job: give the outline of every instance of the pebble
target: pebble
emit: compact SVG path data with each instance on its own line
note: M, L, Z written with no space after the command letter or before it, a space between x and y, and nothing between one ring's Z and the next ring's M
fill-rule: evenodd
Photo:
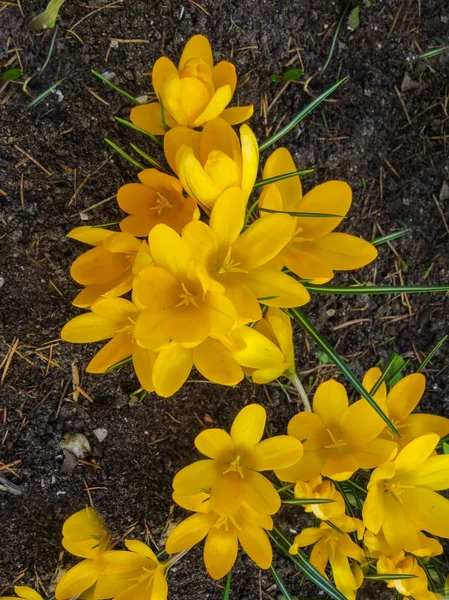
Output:
M98 428L93 431L94 434L100 443L104 441L108 435L108 433L107 429L102 428Z

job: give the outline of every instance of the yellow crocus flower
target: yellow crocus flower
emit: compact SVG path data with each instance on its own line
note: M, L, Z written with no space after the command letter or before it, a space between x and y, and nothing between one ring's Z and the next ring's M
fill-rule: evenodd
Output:
M271 482L259 472L288 466L296 462L302 454L302 443L289 436L277 436L261 441L266 421L266 410L258 404L251 404L242 409L235 418L229 433L221 429L209 429L202 432L195 438L195 447L209 459L198 461L182 469L174 478L173 485L175 492L182 495L190 495L199 493L203 490L210 490L210 501L211 509L220 515L229 516L237 512L245 501L257 513L264 515L273 514L279 510L281 501L278 493Z
M134 124L155 135L163 135L165 131L163 117L168 128L180 125L187 127L199 127L220 115L232 125L240 123L250 118L253 113L253 106L226 108L232 98L236 87L237 79L234 64L224 60L214 66L211 47L207 38L201 35L195 35L186 44L177 69L171 60L166 57L159 58L154 65L152 72L152 84L159 101L139 106L132 109L130 117Z
M418 532L423 530L440 537L449 538L449 500L436 492L449 488L449 455L434 455L434 450L440 439L437 434L432 433L420 437L407 444L398 454L395 460L387 462L373 471L368 486L368 494L363 507L363 520L366 528L376 534L381 531L390 547L395 551L403 550L411 552L419 546Z
M428 580L425 571L418 563L415 557L411 556L405 556L403 549L388 557L382 556L377 562L377 571L378 575L389 574L399 575L404 574L415 576L412 578L398 579L386 581L388 587L397 590L398 594L407 597L411 597L415 600L443 600L443 596L433 592L428 589Z
M378 558L382 556L391 556L396 551L387 542L381 529L377 534L365 529L363 540L367 552L367 556ZM415 556L422 557L435 556L443 553L443 547L435 538L426 536L423 532L417 531L414 539L417 544L415 547L410 547L408 551Z
M35 590L28 586L14 586L14 592L17 596L0 596L1 600L43 600L43 597Z
M96 510L90 507L89 506L69 517L64 523L62 531L63 536L62 545L67 551L76 556L86 558L94 558L106 550L110 548L111 535L100 515Z
M296 176L266 186L262 192L259 203L260 208L284 211L337 214L342 217L297 217L293 238L280 255L279 260L299 277L317 284L322 284L332 279L335 271L341 271L358 269L372 262L377 256L377 250L372 244L352 235L334 232L349 210L352 200L352 192L350 186L342 181L329 181L314 188L303 196L300 178ZM287 148L279 148L273 152L266 162L263 173L264 179L296 171L297 168Z
M257 174L259 162L258 142L252 130L246 125L240 126L240 140L231 126L223 118L217 118L207 123L201 132L182 127L177 127L167 133L164 139L164 152L169 165L178 176L188 194L195 198L208 214L223 191L235 186L241 189L246 203L252 191Z

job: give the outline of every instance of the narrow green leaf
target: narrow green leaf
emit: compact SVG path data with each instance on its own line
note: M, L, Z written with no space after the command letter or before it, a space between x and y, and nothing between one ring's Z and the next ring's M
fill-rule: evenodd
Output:
M21 77L22 73L22 71L19 67L15 69L10 69L6 71L1 74L0 79L3 81L14 81Z
M230 594L231 585L232 575L232 569L228 574L226 580L226 582L224 592L222 599L223 600L229 600Z
M306 505L319 504L323 504L332 503L336 501L331 499L306 498L302 498L302 499L281 500L283 504Z
M254 187L255 188L261 187L280 181L296 176L301 176L309 174L314 172L314 169L308 169L304 170L300 170L288 173L283 174L269 178L261 180L255 182Z
M150 164L157 169L166 173L167 174L172 175L172 172L170 171L166 168L158 161L150 156L136 145L134 143L130 143L130 146L141 156Z
M405 229L403 230L397 231L375 239L371 242L373 246L378 246L388 242L390 242L396 239L398 239L406 235L410 232L410 229Z
M43 92L28 104L27 107L29 109L35 107L57 88L65 79L65 77L52 84L47 90Z
M260 151L262 152L283 137L293 129L322 102L329 96L342 84L347 80L347 76L337 82L319 96L300 112L285 126L259 146Z
M54 29L50 43L49 50L47 54L47 56L42 67L40 71L40 76L44 72L49 63L54 47L58 30L58 26L56 25Z
M313 213L307 212L285 211L258 207L260 212L275 213L287 214L296 217L304 217L319 218L323 217L328 218L333 218L337 217L340 218L344 218L344 216L335 214L327 213Z
M429 353L420 365L417 370L418 373L422 372L430 361L431 361L440 348L448 338L448 335L445 335L434 347Z
M409 360L405 361L400 356L395 353L393 353L391 358L387 366L383 371L381 376L373 387L370 391L370 393L373 397L378 390L384 381L391 387L401 378L400 372L403 371L410 361Z
M442 449L444 454L449 454L449 443L448 441L444 441L442 444Z
M127 92L123 90L114 84L105 77L98 72L92 69L91 72L104 83L110 87L115 91L119 93L136 105L142 105L137 99Z
M441 54L447 51L449 51L449 46L441 46L443 47L436 48L417 56L417 60L423 59L427 59L432 58Z
M137 126L131 122L116 116L114 116L114 119L120 123L132 129L149 137L161 147L163 147L163 143L159 138L147 131Z
M347 286L349 287L326 285L316 285L303 282L303 284L311 293L326 294L351 295L364 294L385 294L408 293L420 293L443 292L449 291L449 285L421 286L383 286L363 285Z
M351 3L351 0L349 0L346 5L344 10L338 22L333 36L329 53L325 63L321 70L321 74L325 71L329 65L334 51L339 32L345 17L348 9Z
M104 138L104 141L114 150L122 157L140 170L146 169L145 168L145 166L137 161L116 144L107 138Z
M36 31L44 29L50 29L54 27L58 13L61 7L65 0L50 0L45 10L32 19L29 24L29 27Z
M324 351L325 351L339 369L362 397L366 399L372 407L381 417L389 428L399 437L399 433L387 416L377 404L370 394L366 390L351 370L336 351L314 326L300 309L289 309L287 312L320 347Z
M274 566L270 565L270 570L273 576L273 578L279 590L283 595L285 599L286 600L293 600L283 581L277 572Z
M380 574L378 575L365 575L364 578L365 580L388 581L392 580L396 580L409 579L415 578L418 576L411 574Z
M271 300L278 298L280 296L268 296L264 297L260 297L256 299L263 304L264 301Z

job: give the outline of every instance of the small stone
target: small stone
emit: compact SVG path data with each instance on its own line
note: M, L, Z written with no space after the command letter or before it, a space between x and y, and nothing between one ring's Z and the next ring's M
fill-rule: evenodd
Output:
M61 448L69 452L78 459L84 459L91 454L91 449L90 444L88 440L83 434L79 433L71 434L68 433L64 435L64 440L61 444Z
M441 188L439 196L439 200L441 201L445 201L449 200L449 187L448 182L444 181ZM0 287L2 285L0 280Z
M327 317L331 318L331 317L335 316L336 312L336 310L334 309L328 309L326 312Z
M5 283L5 279L2 277L0 277L0 288L3 287L4 283Z
M409 91L413 89L419 88L419 84L411 79L410 75L406 72L404 75L401 85L401 91L404 92Z
M82 214L81 212L80 217L82 221L87 221L89 220L89 216L83 213Z
M100 443L104 441L108 435L108 430L103 428L98 428L93 431L94 434Z

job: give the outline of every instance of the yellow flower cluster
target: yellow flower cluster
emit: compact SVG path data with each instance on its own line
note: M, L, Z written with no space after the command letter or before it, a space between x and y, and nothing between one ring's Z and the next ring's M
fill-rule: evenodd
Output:
M252 107L227 108L236 87L235 67L225 60L214 66L209 40L198 34L186 44L178 68L165 56L155 63L151 77L158 102L136 107L130 112L133 123L153 134L164 134L164 154L173 176L151 168L139 172L139 183L128 183L119 189L116 201L126 215L120 223L120 232L93 226L76 227L68 236L93 247L75 260L70 271L73 279L83 287L72 304L89 311L70 320L61 331L61 338L72 343L89 343L110 340L92 359L86 371L100 374L122 361L131 359L142 388L164 397L171 396L185 383L193 366L208 380L233 387L247 374L256 382L264 383L294 371L290 322L281 310L305 305L311 297L299 279L320 283L328 282L337 270L357 269L377 258L376 247L354 236L334 232L351 207L351 188L343 181L328 181L303 195L299 177L281 178L297 169L286 148L276 149L266 161L262 178L267 181L258 200L260 212L247 209L248 200L253 191L259 165L259 145L249 126L242 124L239 137L231 126L252 116Z

